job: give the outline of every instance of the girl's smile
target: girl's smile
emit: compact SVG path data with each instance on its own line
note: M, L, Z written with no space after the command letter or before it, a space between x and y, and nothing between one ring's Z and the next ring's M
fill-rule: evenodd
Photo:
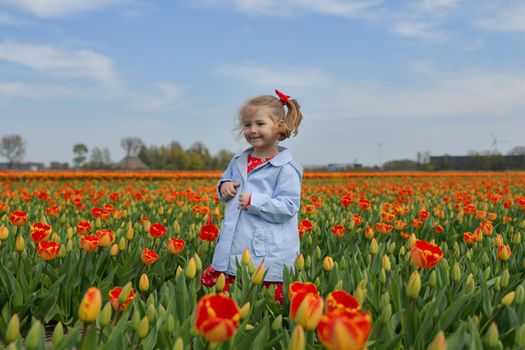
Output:
M277 149L278 129L270 114L270 109L263 107L259 107L255 112L250 115L245 117L243 123L243 133L247 142L254 147L254 156L272 156L276 153Z

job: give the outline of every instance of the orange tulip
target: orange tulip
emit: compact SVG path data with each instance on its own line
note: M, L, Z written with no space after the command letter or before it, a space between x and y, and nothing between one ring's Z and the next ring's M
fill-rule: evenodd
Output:
M155 251L145 248L144 248L141 255L141 259L144 264L149 265L153 264L154 263L158 260L159 256L158 255Z
M135 293L132 288L128 297L124 302L119 305L119 300L120 292L121 294L123 288L121 287L115 287L108 293L110 298L110 302L114 309L119 311L121 312L125 310L128 305L132 302L135 297Z
M88 252L92 252L93 251L97 248L99 244L99 240L97 236L91 235L85 235L81 237L80 245L82 249Z
M416 240L416 241L410 252L410 254L415 265L422 268L429 269L435 266L443 257L443 253L441 249L437 245L421 240Z
M31 238L34 243L37 243L42 240L45 240L51 231L51 226L38 222L36 222L31 226L30 231Z
M167 247L167 249L170 253L174 255L179 254L184 250L185 244L184 240L175 238L169 238L166 243Z
M195 314L195 328L207 341L216 343L226 341L233 336L239 324L240 318L240 310L234 300L221 294L210 294L202 297L197 304Z
M102 229L104 230L98 230L96 231L96 235L98 239L98 245L101 247L106 247L114 243L115 239L113 231L106 229Z
M510 259L511 254L511 250L509 246L507 245L499 245L497 249L497 258L502 261L506 261Z
M58 216L59 212L59 207L57 206L51 206L47 208L46 209L46 214L50 217L54 217Z
M208 217L208 219L207 224L202 226L202 227L198 234L198 237L202 240L211 242L216 240L218 236L219 232L219 228L212 223L212 218L211 213Z
M480 230L476 230L474 234L470 232L465 232L463 238L466 244L473 244L476 242L480 241L482 237L481 231Z
M319 293L314 283L308 282L294 282L290 284L288 292L289 299L291 300L295 295L300 294L313 293L318 295Z
M364 348L370 332L372 323L370 317L367 313L340 308L324 314L321 318L317 330L318 339L330 350L359 350Z
M27 213L23 211L14 211L10 213L9 219L10 221L13 225L18 226L22 226L26 224L27 222Z
M345 233L345 229L344 226L338 225L336 225L332 227L332 233L337 237L343 237Z
M301 293L292 297L290 305L290 315L295 324L303 326L305 329L312 330L316 328L323 313L324 302L322 297L315 293Z
M42 259L46 261L53 260L58 254L60 250L61 246L60 244L52 241L47 241L43 240L38 243L36 250L39 255Z
M329 312L336 309L340 308L344 308L352 310L359 310L361 307L359 303L355 297L349 293L343 290L338 290L331 292L327 295L326 300L327 309Z
M385 223L381 222L377 222L379 223L376 223L375 227L377 231L378 232L382 234L386 234L392 231L393 228L392 225Z
M77 223L76 228L78 234L84 235L89 234L91 230L91 222L88 220L81 220Z
M85 322L95 322L101 310L102 302L101 294L99 289L91 286L85 294L81 302L78 313L80 319Z
M150 231L149 229L150 235L154 238L160 238L166 235L167 231L167 229L161 224L155 223L150 226Z

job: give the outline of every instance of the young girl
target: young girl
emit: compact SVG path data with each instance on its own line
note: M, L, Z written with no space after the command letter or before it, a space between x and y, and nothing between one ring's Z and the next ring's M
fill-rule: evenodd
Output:
M275 301L282 303L282 295L283 267L292 268L300 247L298 228L298 213L300 206L302 167L294 161L288 149L278 146L278 142L287 139L292 133L296 137L302 118L299 105L296 100L275 90L279 98L270 95L258 96L247 101L240 110L237 129L251 146L243 152L234 156L225 172L218 182L217 190L220 199L227 203L223 222L216 245L212 263L201 275L201 284L212 287L221 273L225 273L228 282L232 282L236 273L236 258L240 261L245 247L250 252L254 266L259 266L264 258L264 265L268 272L265 278L265 285L276 283Z

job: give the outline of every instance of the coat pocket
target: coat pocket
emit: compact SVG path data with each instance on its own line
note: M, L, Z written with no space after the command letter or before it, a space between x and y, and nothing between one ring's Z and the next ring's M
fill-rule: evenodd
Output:
M266 247L267 245L266 232L259 228L255 231L253 239L253 250L256 256L261 257L267 256L266 255Z

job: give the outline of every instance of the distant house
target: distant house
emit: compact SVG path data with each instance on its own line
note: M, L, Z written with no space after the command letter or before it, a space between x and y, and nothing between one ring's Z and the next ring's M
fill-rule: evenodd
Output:
M69 169L69 165L67 162L63 163L57 162L51 162L50 165L50 170L67 170Z
M343 171L362 167L362 164L356 163L331 163L333 164L328 164L327 169L329 171Z
M33 171L42 170L45 168L43 163L31 162L27 162L25 163L0 163L0 170L18 170Z
M138 157L132 156L127 156L117 163L113 165L113 169L118 170L149 170L149 167L144 164Z
M434 170L521 170L525 169L525 156L519 155L479 155L457 156L443 155L445 156L430 156L430 164Z

